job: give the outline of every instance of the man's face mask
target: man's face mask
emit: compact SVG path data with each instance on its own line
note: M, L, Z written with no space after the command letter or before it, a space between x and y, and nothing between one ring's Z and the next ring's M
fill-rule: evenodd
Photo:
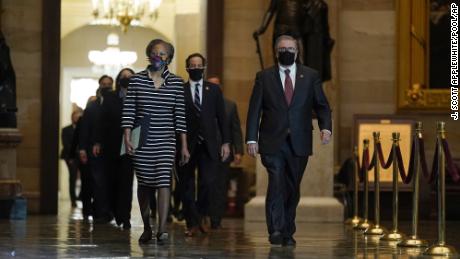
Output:
M204 68L194 68L192 69L191 68L187 69L187 71L189 74L190 79L194 81L198 81L202 79L203 78Z
M282 51L278 52L278 61L281 65L286 66L291 66L295 61L295 53L294 53L287 51Z

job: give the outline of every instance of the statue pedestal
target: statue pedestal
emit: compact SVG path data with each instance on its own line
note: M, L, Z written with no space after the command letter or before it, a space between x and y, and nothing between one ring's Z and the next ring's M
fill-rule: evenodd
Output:
M301 183L301 198L297 209L296 222L343 222L343 205L333 197L333 152L334 148L333 137L328 145L322 145L319 138L319 131L316 119L313 122L314 129L313 134L313 155L309 157L308 164ZM265 168L260 161L260 155L257 158L256 172L257 178L256 185L257 195L245 205L245 222L265 222L265 198L268 182L268 176Z
M0 128L0 198L12 198L20 195L21 189L20 182L16 178L16 149L18 145L21 141L21 135L17 129L13 128Z

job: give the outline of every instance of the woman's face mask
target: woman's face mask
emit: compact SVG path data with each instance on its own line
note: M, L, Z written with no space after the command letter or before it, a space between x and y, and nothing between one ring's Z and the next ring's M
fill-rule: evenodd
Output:
M162 57L158 56L154 56L149 58L150 64L149 70L150 69L152 71L160 71L162 69L166 66L166 61L163 60Z

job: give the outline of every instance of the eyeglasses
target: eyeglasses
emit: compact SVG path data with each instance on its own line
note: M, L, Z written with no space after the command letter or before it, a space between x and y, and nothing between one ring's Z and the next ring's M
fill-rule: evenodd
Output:
M281 47L277 49L279 53L280 52L284 52L288 51L294 53L298 50L294 47Z

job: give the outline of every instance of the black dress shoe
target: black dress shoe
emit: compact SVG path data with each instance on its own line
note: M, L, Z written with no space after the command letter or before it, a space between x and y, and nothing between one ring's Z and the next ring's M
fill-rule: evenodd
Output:
M152 231L151 229L149 230L144 230L144 231L140 237L139 239L139 243L144 244L149 242L152 238Z
M131 228L131 225L129 220L124 222L123 223L123 229L127 230Z
M169 238L169 234L166 232L161 232L163 233L158 233L156 237L157 239L157 244L161 244L159 245L165 244L167 243Z
M178 211L175 215L174 213L175 218L179 221L183 221L184 219L185 218L183 213L181 209L180 211Z
M276 231L269 236L269 240L272 245L281 245L283 242L283 238L281 232L277 231Z
M281 245L286 246L295 246L296 244L296 240L292 237L288 237L283 239L283 244Z

